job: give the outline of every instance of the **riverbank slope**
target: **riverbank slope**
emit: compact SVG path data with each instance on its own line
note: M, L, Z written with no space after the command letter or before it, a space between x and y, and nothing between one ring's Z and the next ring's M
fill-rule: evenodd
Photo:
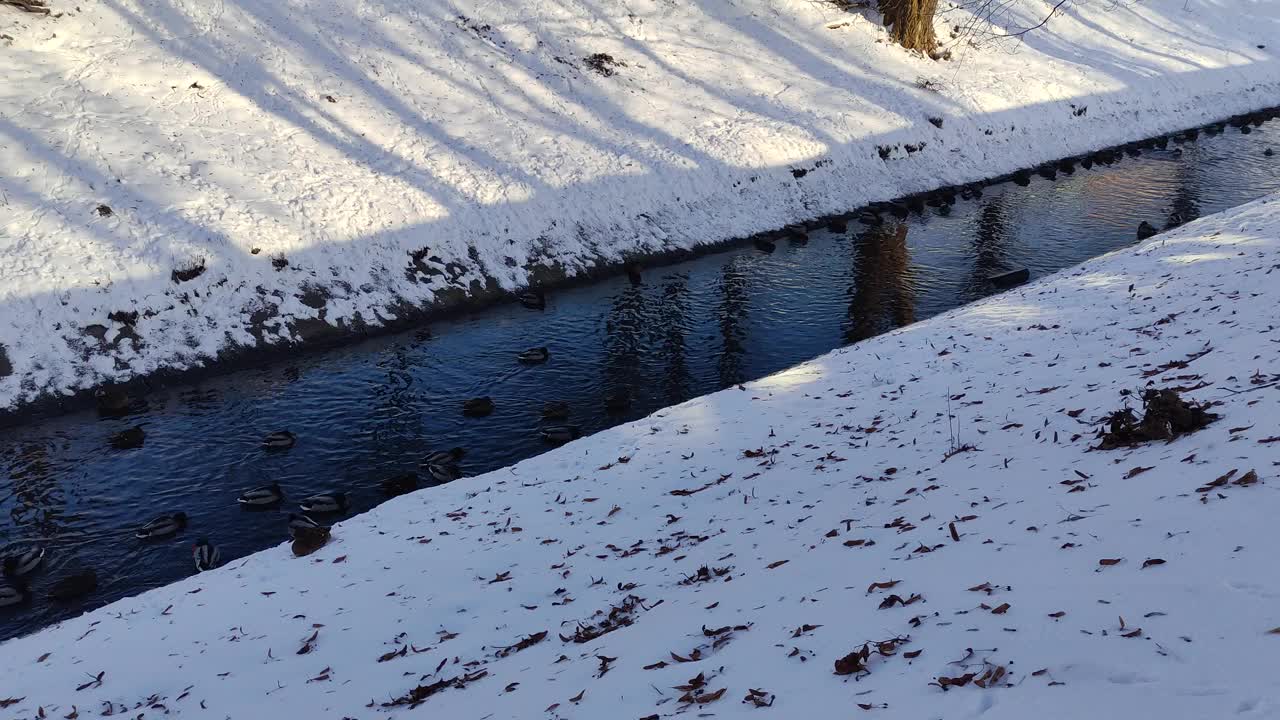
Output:
M493 473L398 498L336 527L329 546L295 559L286 544L3 645L0 660L2 717L167 711L170 715L392 717L421 702L439 716L523 718L666 717L697 712L736 717L891 713L893 717L1269 717L1280 711L1280 685L1271 670L1280 647L1280 594L1269 540L1280 503L1274 423L1280 401L1277 328L1267 309L1280 302L1280 196L1271 196L1015 290L863 342L765 379L698 399ZM1104 450L1095 432L1146 388L1174 389L1220 417L1206 427L1173 440Z
M1033 33L976 48L956 39L951 62L933 62L890 45L874 16L805 0L701 3L522 2L500 7L314 0L269 7L257 2L173 0L53 0L49 18L0 7L0 47L7 69L0 97L0 339L0 406L9 410L105 384L200 366L248 349L329 340L538 282L573 276L632 258L695 248L939 186L973 181L1051 160L1280 104L1280 73L1271 39L1280 35L1280 10L1268 2L1218 6L1162 0L1131 5L1071 3ZM997 32L1035 25L1051 10L1047 3L1019 0ZM942 39L969 20L953 8L938 21Z

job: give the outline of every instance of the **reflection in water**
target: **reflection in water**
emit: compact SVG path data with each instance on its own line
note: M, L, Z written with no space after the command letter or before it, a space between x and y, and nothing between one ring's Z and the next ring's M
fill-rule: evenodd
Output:
M556 293L545 312L507 305L357 346L293 357L292 364L236 373L147 399L151 408L120 419L82 413L0 432L0 548L39 542L49 550L46 566L31 579L35 603L0 610L0 640L191 574L191 543L209 536L228 561L284 541L286 517L298 499L320 491L343 490L359 513L383 501L382 480L416 468L427 450L466 447L465 472L482 474L547 450L537 433L543 402L564 401L572 408L570 422L587 433L802 362L845 342L863 339L994 292L989 275L1025 266L1035 278L1133 242L1139 221L1163 224L1217 211L1280 190L1280 158L1266 158L1261 150L1280 139L1276 122L1247 135L1233 131L1174 150L1158 151L1050 181L1037 177L1025 189L1011 184L988 187L981 199L911 215L908 220L870 229L859 237L814 230L807 246L786 245L770 256L746 246L646 272L638 287L621 277ZM98 570L103 585L85 604L65 606L45 602L51 583L80 566ZM155 514L180 510L190 515L189 531L166 542L140 543L130 531ZM243 490L278 480L289 498L279 512L242 513L235 500ZM298 434L297 447L273 454L260 448L261 435L281 428ZM492 395L498 408L487 418L462 418L461 399ZM146 428L143 448L113 451L109 436L136 425ZM514 354L540 344L549 346L552 358L541 366L520 366ZM631 409L607 413L605 397L622 389L632 392Z
M908 225L899 223L891 223L871 228L858 237L854 245L853 283L849 291L849 303L844 337L847 342L856 342L915 321L914 294L910 272L910 253L907 246Z
M998 199L984 202L979 212L973 236L974 260L974 284L981 284L997 273L1014 269L1007 266L1005 245L1008 240L1008 227L1002 205Z
M717 365L721 386L728 386L738 384L744 381L742 358L745 348L743 341L745 334L744 326L748 308L748 275L741 257L737 257L726 263L718 285L719 301L717 308L722 345Z

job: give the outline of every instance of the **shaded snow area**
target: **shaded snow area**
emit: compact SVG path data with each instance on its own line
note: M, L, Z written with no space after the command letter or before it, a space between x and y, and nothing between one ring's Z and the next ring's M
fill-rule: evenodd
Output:
M976 50L957 40L951 62L933 62L890 45L874 14L807 0L584 0L499 3L201 0L51 0L54 16L39 16L0 6L0 297L0 408L170 368L194 368L223 351L361 330L406 314L651 253L690 248L948 184L973 181L1054 159L1280 104L1280 3L1216 1L1072 2L1034 33ZM1035 25L1052 9L1043 0L1013 0L1007 20L1011 29ZM941 38L972 19L953 8L939 17Z
M298 559L283 545L0 646L0 717L119 715L225 717L669 718L673 717L1112 718L1276 717L1280 712L1280 579L1275 572L1274 535L1280 500L1278 431L1280 331L1270 310L1280 302L1280 196L1273 196L1011 292L864 342L766 379L692 401L498 471L399 498L335 527L329 545ZM1096 435L1112 415L1149 387L1173 390L1220 417L1203 429L1168 440L1104 450Z

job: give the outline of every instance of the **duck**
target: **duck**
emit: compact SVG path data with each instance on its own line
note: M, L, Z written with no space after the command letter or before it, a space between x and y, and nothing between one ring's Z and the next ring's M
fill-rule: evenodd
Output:
M131 401L127 391L117 386L103 386L94 391L94 396L99 412L108 415L119 415L126 414L130 408Z
M563 401L551 401L544 404L541 412L542 418L550 420L563 420L568 418L570 414L570 407L568 403Z
M753 243L756 249L766 253L773 253L776 249L776 245L773 241L763 237L757 237L753 239Z
M163 514L151 520L136 531L135 536L140 539L159 539L168 537L176 534L185 528L187 524L187 516L182 511L170 514Z
M580 437L580 431L578 427L574 426L555 426L542 429L538 432L544 441L555 444L564 444Z
M331 532L328 527L317 527L319 528L300 529L295 532L291 549L295 556L300 557L311 554L325 545L330 538Z
M468 399L463 402L462 409L463 415L469 417L484 417L491 414L496 407L493 401L489 396Z
M442 483L447 483L462 477L462 470L455 464L429 464L426 467L428 473L435 482Z
M546 306L546 298L544 293L540 291L534 291L530 290L520 294L518 297L520 304L529 309L543 310Z
M287 430L279 430L267 434L262 440L262 447L266 449L289 449L295 445L297 438L293 433Z
M412 492L417 490L419 486L418 473L408 472L383 480L380 484L383 493L388 497L394 497Z
M136 449L143 446L145 439L145 433L141 426L135 426L112 435L109 440L110 445L115 449L121 450L130 449Z
M345 511L349 506L349 502L345 493L339 492L317 494L300 501L300 507L304 513L335 513Z
M197 572L202 572L210 570L217 566L220 561L220 552L218 548L210 543L207 538L200 538L193 546L193 558L195 566Z
M0 608L7 607L24 603L31 599L31 594L28 588L24 585L16 585L0 584Z
M284 498L284 494L278 482L274 482L269 485L263 486L246 491L239 496L238 503L243 506L258 507L264 507L279 504Z
M545 347L532 348L520 353L517 357L519 362L527 364L536 364L546 362L549 357L549 349Z
M1146 221L1142 221L1139 225L1136 234L1137 240L1145 240L1159 233L1158 229L1150 223Z
M23 552L5 557L2 562L3 574L8 577L19 578L27 575L34 571L41 563L45 553L44 549L39 547L32 547Z
M624 412L630 408L631 404L631 398L630 393L627 389L622 389L617 391L606 394L604 402L606 411L613 414Z
M628 263L626 266L626 272L629 280L632 285L640 285L643 281L641 270L641 266L637 263Z
M449 463L456 463L464 457L466 451L462 448L456 447L448 450L439 450L428 453L424 458L422 464L427 465Z
M87 595L97 588L98 580L95 570L89 569L65 577L54 583L50 590L50 596L53 600L61 602L68 602Z
M290 514L288 522L289 533L291 537L296 537L297 533L314 530L328 530L327 526L323 526L308 516L299 514Z

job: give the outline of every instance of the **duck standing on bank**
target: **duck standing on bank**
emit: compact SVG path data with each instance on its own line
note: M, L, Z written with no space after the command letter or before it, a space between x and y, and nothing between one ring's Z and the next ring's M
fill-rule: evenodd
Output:
M299 532L322 529L328 531L327 527L322 525L306 515L298 514L294 513L289 515L288 524L289 533L291 538L296 538Z
M202 572L210 570L217 566L220 562L220 552L218 548L210 543L207 538L200 538L193 546L193 558L195 566L197 572Z
M33 546L22 552L4 557L1 563L4 576L14 578L21 578L33 572L41 563L45 553L43 548Z
M176 513L160 515L147 523L136 531L135 536L140 539L160 539L173 536L187 527L187 515L181 511Z

